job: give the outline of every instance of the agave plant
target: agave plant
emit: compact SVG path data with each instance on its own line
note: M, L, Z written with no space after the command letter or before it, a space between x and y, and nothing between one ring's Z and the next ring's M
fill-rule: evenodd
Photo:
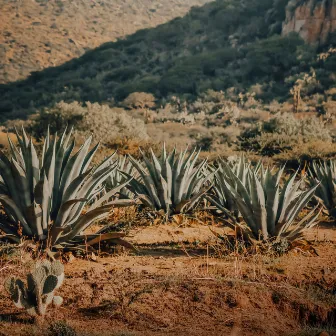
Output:
M126 156L119 156L117 159L117 164L116 169L114 169L108 177L105 184L105 188L107 192L125 183L130 179L127 176L131 176L134 178L137 177L137 173L134 167L131 163ZM134 198L134 195L127 186L122 188L119 192L119 199L130 199ZM125 173L128 174L126 177Z
M145 206L158 210L164 210L166 214L170 214L190 211L202 197L211 187L209 181L213 175L206 172L207 159L197 163L199 152L193 151L188 154L188 149L179 153L174 149L171 153L167 153L166 149L164 144L160 158L156 157L152 149L150 152L150 160L142 151L141 153L144 161L144 165L136 160L132 156L128 156L130 161L140 176L130 181L129 187L135 193Z
M318 163L314 162L309 169L308 183L312 187L318 184L316 191L316 197L320 199L328 211L331 216L336 217L336 165L335 161L330 160L329 162L320 162Z
M257 169L249 167L244 172L243 177L238 177L233 171L228 169L226 174L221 176L222 187L226 193L226 197L230 199L230 202L234 202L239 214L247 225L243 233L251 240L265 240L274 239L277 241L283 238L290 240L294 240L302 237L303 232L314 226L319 213L315 214L315 208L297 222L298 217L302 210L312 198L317 187L317 184L305 191L300 191L300 186L304 180L295 181L297 173L293 174L281 188L280 182L285 168L283 167L275 173L273 169L265 168L262 165ZM236 221L234 225L240 225ZM235 219L232 215L230 219Z
M107 216L113 206L127 206L133 202L128 200L119 200L111 202L105 202L124 186L127 182L111 190L97 202L87 207L89 201L104 188L103 184L106 179L116 168L116 164L111 164L112 156L107 158L94 168L89 169L93 157L98 148L98 144L89 151L91 140L89 137L74 155L75 141L71 139L72 130L64 132L59 138L50 136L49 131L44 141L40 160L31 138L29 139L23 127L21 134L16 131L18 146L17 148L9 138L10 150L9 158L0 151L0 201L3 207L3 214L0 219L0 229L5 233L7 237L17 242L23 237L39 243L44 248L79 246L85 240L87 245L95 244L98 235L101 239L121 238L120 234L106 234L101 236L100 232L85 236L83 232L94 222Z
M237 160L227 162L222 159L219 159L216 164L218 168L217 167L217 171L213 166L211 170L215 171L213 187L211 192L206 195L207 200L213 205L220 214L232 219L237 218L239 212L235 201L232 197L232 194L228 188L226 182L234 175L246 186L248 179L248 175L251 168L253 171L257 172L260 168L261 163L254 167L251 164L244 156L240 156ZM231 185L234 187L234 184Z

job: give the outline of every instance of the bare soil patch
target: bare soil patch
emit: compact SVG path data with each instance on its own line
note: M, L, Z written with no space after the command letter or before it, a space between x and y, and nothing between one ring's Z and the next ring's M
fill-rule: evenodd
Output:
M78 258L65 266L66 279L59 292L65 299L63 306L57 310L50 310L44 327L37 328L25 312L15 308L3 289L2 285L5 277L18 270L19 261L14 260L2 268L0 275L0 335L45 335L49 323L63 319L81 335L314 335L316 330L326 329L330 335L335 335L336 321L336 259L335 228L325 225L316 230L311 238L316 254L295 250L278 258L261 255L245 256L233 253L221 258L213 258L206 246L211 244L213 238L208 226L192 224L189 228L171 224L137 228L132 231L130 240L138 243L139 253L135 255L128 253L107 257L98 257L96 261ZM202 241L194 244L200 236ZM214 226L213 230L224 230Z

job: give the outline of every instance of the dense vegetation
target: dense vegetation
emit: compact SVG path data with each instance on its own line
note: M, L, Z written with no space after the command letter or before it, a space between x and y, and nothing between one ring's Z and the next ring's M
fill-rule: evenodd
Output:
M258 97L265 100L286 98L290 89L298 76L313 67L316 71L317 78L325 90L332 85L331 73L335 68L336 54L325 60L318 60L316 56L316 48L305 44L297 35L281 36L281 26L285 16L285 10L288 0L255 0L251 1L219 0L201 7L193 8L187 16L175 19L154 29L141 30L126 38L113 43L107 43L61 66L33 73L27 80L0 86L0 94L2 98L0 104L1 120L22 117L38 108L54 104L62 100L70 102L74 100L81 101L99 102L124 99L129 93L137 91L153 93L157 98L164 98L172 94L180 94L192 98L208 89L223 90L233 87L242 92L259 83Z

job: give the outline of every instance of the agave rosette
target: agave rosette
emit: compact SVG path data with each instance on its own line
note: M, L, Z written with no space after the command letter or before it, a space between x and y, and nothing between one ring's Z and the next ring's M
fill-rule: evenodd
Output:
M16 131L18 146L17 148L9 138L10 150L9 158L0 151L0 175L2 180L0 184L0 201L3 207L3 214L0 219L0 228L8 238L18 242L23 237L40 242L44 248L79 246L85 241L89 246L101 233L85 235L84 231L94 222L107 216L113 206L127 206L133 202L129 200L119 200L110 202L106 201L122 188L128 181L114 189L97 202L88 207L89 202L103 189L103 184L112 171L116 169L116 164L111 164L112 156L108 157L94 168L89 168L92 160L98 148L98 143L90 151L91 137L75 152L75 141L71 138L72 130L64 132L59 138L50 136L49 131L44 141L40 160L32 139L30 139L23 128L21 134ZM105 239L121 238L121 234L104 235Z
M210 181L214 173L208 173L206 169L207 160L203 160L198 163L199 151L194 150L190 152L186 149L178 154L175 148L171 153L167 153L166 149L164 145L159 159L150 149L150 159L141 151L144 164L129 156L129 159L140 176L132 180L129 185L130 189L134 192L144 205L156 210L164 210L166 214L174 214L183 212L187 212L194 208L201 199L211 187Z
M327 161L321 162L313 162L309 169L309 173L308 182L311 187L318 185L316 191L316 197L321 200L327 210L329 215L336 217L336 165L335 161L330 160L328 163Z
M236 217L242 217L246 225L244 228L245 235L251 240L267 240L272 239L279 240L283 238L290 240L302 238L304 232L316 225L319 214L314 209L301 218L300 214L314 195L318 184L306 190L299 189L304 179L296 181L297 173L293 174L281 187L281 179L284 172L284 166L275 173L275 169L264 168L260 162L255 168L244 164L242 168L237 169L237 165L233 168L226 164L224 170L218 170L216 177L217 189L224 190L225 196L224 201L220 202L220 198L216 198L214 204L219 203L218 209L224 212L231 220L232 226L241 225ZM232 210L238 210L236 216L232 216ZM226 209L226 204L233 205L230 209Z

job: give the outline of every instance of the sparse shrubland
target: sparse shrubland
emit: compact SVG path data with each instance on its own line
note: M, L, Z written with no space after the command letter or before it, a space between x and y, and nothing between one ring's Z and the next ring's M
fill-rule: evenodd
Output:
M254 94L249 94L216 92L210 90L203 94L194 102L184 101L177 97L173 97L166 101L166 106L153 110L146 110L147 115L151 116L147 120L147 126L149 130L149 136L160 141L165 141L171 144L178 143L181 131L174 132L174 125L185 125L175 127L179 130L183 129L188 142L194 144L212 156L217 155L227 156L228 152L237 154L241 151L247 151L249 155L271 157L276 161L284 162L289 161L299 164L307 160L335 158L336 145L335 140L334 119L330 113L326 115L320 112L318 105L313 96L305 97L304 102L309 105L309 112L303 112L297 113L289 112L292 108L292 102L263 104L260 100L256 99ZM158 127L165 133L170 134L170 138L158 137L157 132ZM333 106L329 97L329 106ZM141 118L146 118L144 114Z
M190 144L198 147L212 158L218 155L228 156L243 150L254 156L272 157L274 161L284 162L289 161L297 165L307 160L335 158L336 149L332 90L327 90L323 99L315 94L302 97L302 106L306 106L308 112L291 113L293 106L291 100L281 103L274 101L268 104L262 103L255 94L259 89L255 87L253 92L244 94L236 90L226 92L209 90L200 95L194 102L175 96L163 101L163 105L149 108L142 104L133 109L130 104L127 111L115 105L105 105L87 103L83 106L77 102L69 103L62 102L49 109L42 110L25 121L21 120L7 121L6 130L13 131L15 125L24 124L37 139L41 138L48 124L53 132L60 132L68 125L76 125L76 134L80 140L92 134L95 141L99 141L107 148L120 149L121 153L137 155L139 145L147 150L152 147L157 152L160 143L165 142L171 147Z
M296 118L294 114L288 113L276 115L268 120L260 123L255 127L246 129L241 135L240 137L242 149L259 153L261 155L272 156L293 149L301 143L313 143L316 141L322 141L326 144L331 144L332 140L331 131L326 127L326 123L314 116L299 118L301 119Z
M6 124L8 130L13 131L15 126L25 125L29 132L37 139L42 139L45 135L45 131L48 127L52 133L64 131L67 127L76 126L76 135L82 139L91 135L95 142L100 142L103 144L108 145L122 139L139 141L148 139L146 128L142 120L133 118L133 117L120 108L112 108L107 105L101 105L97 103L92 104L88 102L83 106L78 102L66 103L62 101L51 108L47 109L43 109L38 113L30 117L28 121L16 120L16 123L10 122Z
M287 0L282 1L254 0L249 2L232 0L218 0L197 8L193 8L187 15L152 29L141 30L123 39L105 44L94 50L88 51L82 56L60 66L33 73L27 80L0 86L0 94L2 98L0 104L1 120L22 118L44 107L51 107L63 100L67 102L76 101L106 103L113 99L117 102L121 102L134 92L153 94L161 106L160 100L175 95L193 100L208 89L227 92L234 88L239 92L247 93L251 90L255 91L256 98L268 102L274 100L283 101L291 97L290 91L297 80L314 68L318 85L310 86L308 92L322 94L325 90L334 87L333 72L336 54L330 52L328 57L318 58L316 54L329 51L329 45L318 48L305 44L303 40L295 34L281 37L281 26L284 19Z

